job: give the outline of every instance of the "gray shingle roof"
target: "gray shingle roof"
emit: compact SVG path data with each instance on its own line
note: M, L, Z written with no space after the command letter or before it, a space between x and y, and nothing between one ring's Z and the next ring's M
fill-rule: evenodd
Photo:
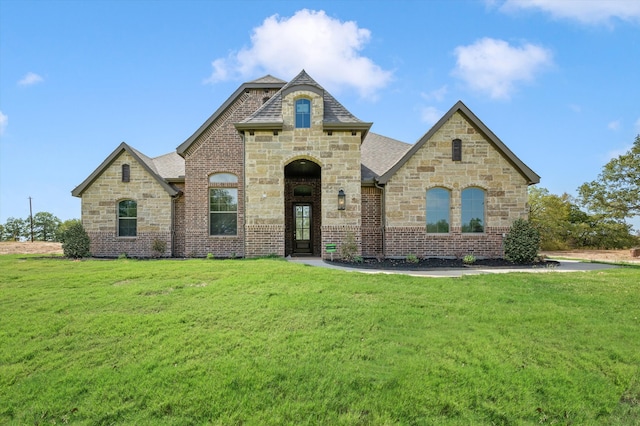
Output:
M252 81L251 81L246 84L286 84L286 81L280 79L272 76L268 74L262 77Z
M296 77L286 84L272 97L261 106L258 110L248 117L240 122L243 124L260 124L271 123L279 125L283 123L282 112L282 101L283 93L287 93L297 86L304 86L313 88L322 93L324 104L324 111L323 122L326 124L340 124L347 125L351 123L361 126L372 125L359 119L352 114L319 84L308 75L303 69Z
M174 180L179 179L183 179L185 174L185 160L174 151L157 157L152 159L156 171L162 178Z
M361 146L362 180L370 180L381 176L394 166L413 145L390 138L375 133L369 132L366 137Z

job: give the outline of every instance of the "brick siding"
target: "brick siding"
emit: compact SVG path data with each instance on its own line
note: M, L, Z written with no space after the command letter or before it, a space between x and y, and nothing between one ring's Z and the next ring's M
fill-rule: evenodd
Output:
M382 242L383 237L382 228L382 191L374 187L363 187L361 191L362 201L362 255L365 257L375 257L382 256L383 251Z
M453 257L460 258L466 255L471 254L480 258L503 258L503 235L509 231L507 227L487 228L484 233L462 233L460 228L453 228L449 234L430 234L426 233L425 227L386 227L385 232L385 257L405 257L410 254L423 258L430 257Z
M210 253L217 257L245 256L245 222L244 141L233 124L241 121L260 107L265 97L274 96L276 89L248 89L237 98L193 143L185 153L185 179L184 214L185 220L184 233L185 243L184 254L189 257L203 257ZM236 236L209 236L209 175L220 172L231 173L238 177L238 219Z

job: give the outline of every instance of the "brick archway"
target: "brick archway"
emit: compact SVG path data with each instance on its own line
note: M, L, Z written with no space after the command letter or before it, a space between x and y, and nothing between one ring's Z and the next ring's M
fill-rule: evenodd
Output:
M322 220L321 201L321 166L312 160L304 158L294 160L287 164L284 169L285 180L284 191L285 215L285 255L300 255L321 256L321 224ZM309 221L304 230L299 229L302 223Z

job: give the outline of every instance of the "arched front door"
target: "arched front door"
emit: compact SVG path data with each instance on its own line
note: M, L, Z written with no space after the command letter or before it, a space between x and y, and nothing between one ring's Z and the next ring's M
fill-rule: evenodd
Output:
M285 246L286 255L310 255L319 256L321 241L321 167L313 161L306 159L297 159L285 166L285 231L286 235Z

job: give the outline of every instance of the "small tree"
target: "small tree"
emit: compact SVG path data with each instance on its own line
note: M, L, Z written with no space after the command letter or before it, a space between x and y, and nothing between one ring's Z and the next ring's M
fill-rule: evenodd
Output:
M90 256L90 240L80 221L76 221L68 225L62 235L62 244L63 252L66 257L76 259Z
M540 235L533 225L529 221L521 219L517 219L512 225L509 232L505 238L504 243L505 258L511 262L523 264L533 262L537 256L540 243Z

